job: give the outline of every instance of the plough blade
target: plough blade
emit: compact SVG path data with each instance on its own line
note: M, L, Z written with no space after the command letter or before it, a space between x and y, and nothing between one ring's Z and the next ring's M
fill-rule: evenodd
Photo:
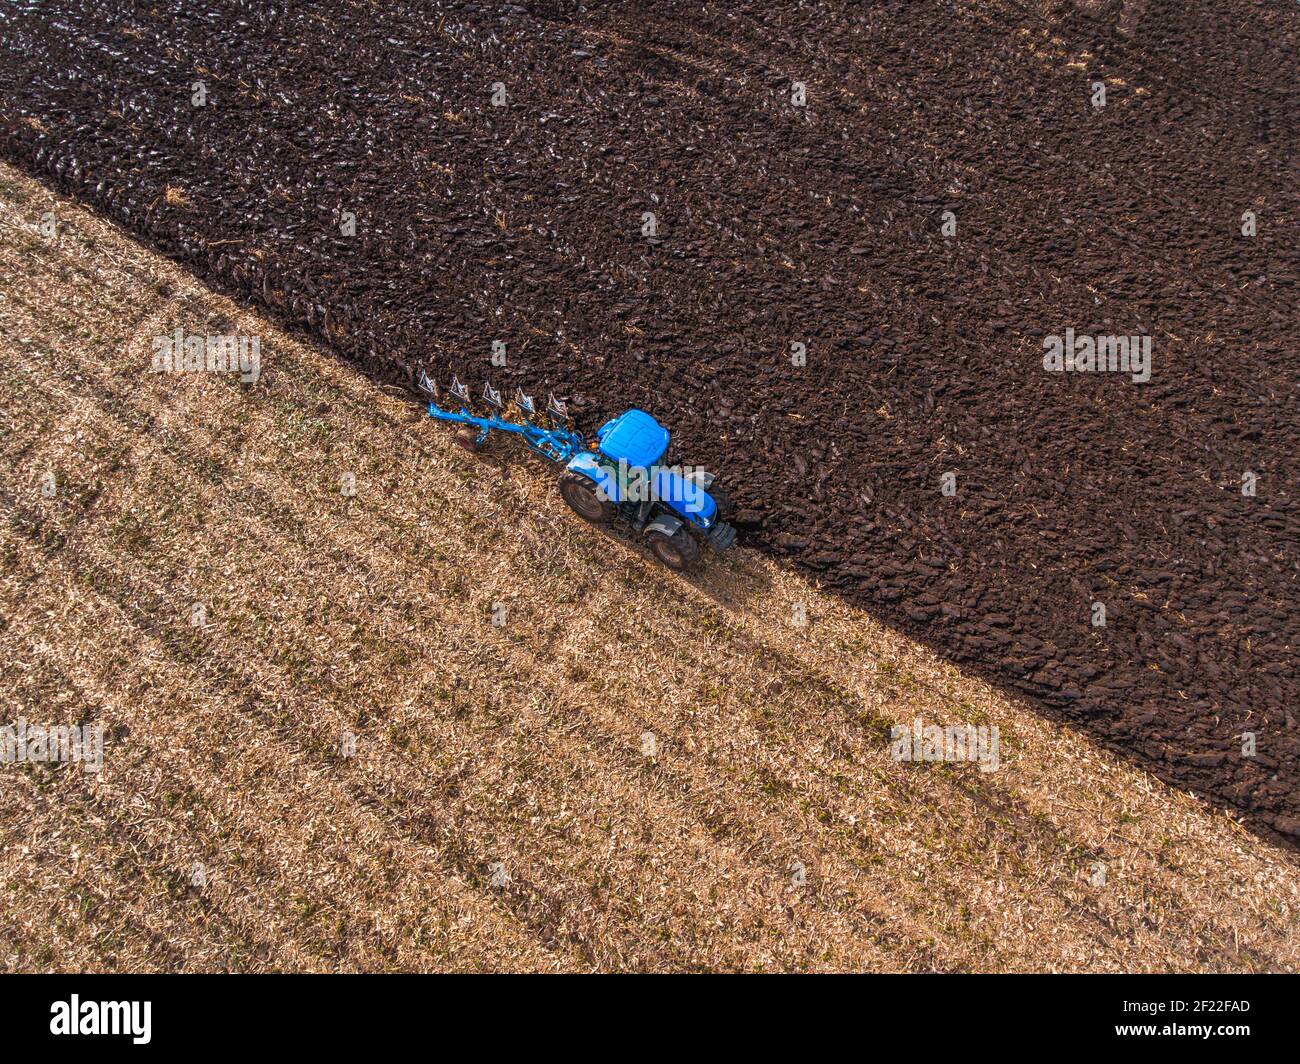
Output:
M536 408L533 398L522 392L522 388L517 388L513 401L516 406L530 421L536 416Z
M429 377L427 371L422 368L419 373L417 380L417 387L431 396L436 400L439 398L439 390L435 381Z
M467 386L461 383L454 375L452 381L449 391L452 398L458 400L464 407L468 407L471 401L469 392Z
M566 404L555 397L553 393L549 393L547 411L552 417L568 422L570 419Z
M486 382L484 388L482 395L482 400L495 410L500 411L504 409L504 405L502 401L500 392L491 387L490 382Z

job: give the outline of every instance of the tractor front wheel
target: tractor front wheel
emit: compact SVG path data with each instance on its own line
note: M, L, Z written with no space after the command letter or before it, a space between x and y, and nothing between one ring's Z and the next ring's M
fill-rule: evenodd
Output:
M596 484L586 476L570 471L561 476L559 482L560 494L571 509L584 519L594 524L605 524L612 520L616 511L615 504L600 495Z
M649 532L646 538L651 551L660 562L672 570L679 572L689 571L697 566L701 554L699 543L684 529L679 529L670 536L658 530Z

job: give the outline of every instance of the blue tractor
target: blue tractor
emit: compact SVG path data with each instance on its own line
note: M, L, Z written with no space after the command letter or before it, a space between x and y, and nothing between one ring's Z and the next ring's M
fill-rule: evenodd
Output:
M565 405L551 397L546 409L548 424L542 424L532 398L519 390L512 401L520 420L509 420L500 393L486 385L480 400L489 408L484 417L471 413L469 389L453 377L448 408L440 405L437 386L422 371L418 385L433 397L427 410L431 416L463 426L457 442L471 451L480 448L494 430L519 436L530 449L563 468L558 484L561 497L581 518L603 526L620 519L642 534L655 557L673 571L687 571L699 565L702 541L720 553L735 544L736 531L726 520L730 508L726 496L714 485L714 475L700 468L663 465L670 441L670 433L649 414L634 408L603 424L590 444L574 431Z

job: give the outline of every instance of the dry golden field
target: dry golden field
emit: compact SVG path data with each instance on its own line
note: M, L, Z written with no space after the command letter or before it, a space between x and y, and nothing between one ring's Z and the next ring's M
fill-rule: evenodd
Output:
M1295 858L1059 727L755 554L742 550L688 582L662 571L637 548L578 523L555 494L548 472L522 456L467 456L419 409L200 286L185 273L11 169L0 165L0 722L101 723L107 734L103 769L0 764L0 968L27 970L767 970L1296 970L1300 965L1300 879ZM151 338L179 328L260 336L262 378L151 373ZM999 727L1001 766L899 763L889 757L889 726L918 719ZM60 228L51 240L39 228L51 210Z

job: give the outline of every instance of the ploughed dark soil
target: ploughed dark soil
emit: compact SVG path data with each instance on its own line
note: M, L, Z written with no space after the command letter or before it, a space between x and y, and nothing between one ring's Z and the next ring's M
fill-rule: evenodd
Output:
M0 142L11 160L95 206L220 287L260 303L382 379L406 380L416 367L567 395L585 427L630 404L646 406L675 430L676 457L722 470L751 543L794 559L824 582L1131 754L1161 777L1241 811L1258 830L1300 839L1300 704L1297 700L1297 312L1297 12L1294 3L1235 0L826 3L380 4L97 3L54 0L0 7ZM1043 339L1065 331L1152 337L1152 377L1044 371ZM507 369L489 367L492 340L507 342ZM1092 82L1106 81L1106 106L1092 106ZM791 365L791 343L806 344L807 365ZM356 236L340 234L343 211L356 214ZM806 107L791 103L792 81L806 84ZM207 106L192 106L193 82L205 82ZM1092 603L1106 605L1106 627L1092 625Z

